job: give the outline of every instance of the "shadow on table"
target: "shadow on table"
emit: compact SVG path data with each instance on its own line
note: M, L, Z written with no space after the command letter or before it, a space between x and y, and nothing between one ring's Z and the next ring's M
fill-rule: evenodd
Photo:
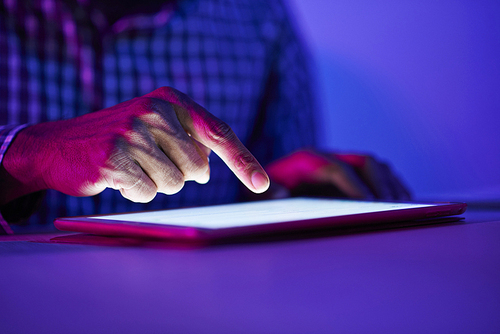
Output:
M242 236L211 240L185 240L163 239L154 239L108 236L103 236L90 234L76 233L51 238L49 243L100 246L123 247L136 247L162 249L195 249L226 245L277 242L322 238L390 230L414 228L424 228L432 226L437 226L455 224L462 224L463 217L447 217L439 218L391 223L364 225L306 230L270 233L265 234Z

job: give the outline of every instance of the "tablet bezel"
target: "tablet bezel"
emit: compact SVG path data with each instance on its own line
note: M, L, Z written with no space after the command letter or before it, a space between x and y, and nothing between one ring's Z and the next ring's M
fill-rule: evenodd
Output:
M189 227L139 222L104 219L99 219L94 217L122 215L122 213L89 216L57 218L54 222L55 227L64 231L80 232L100 235L162 239L189 240L209 240L265 234L329 228L386 223L459 215L465 212L467 205L463 203L432 203L398 202L382 201L388 203L401 203L431 205L425 207L400 209L378 212L373 212L321 218L317 218L293 221L287 221L257 225L250 225L215 229L195 227ZM188 208L173 210L190 210Z

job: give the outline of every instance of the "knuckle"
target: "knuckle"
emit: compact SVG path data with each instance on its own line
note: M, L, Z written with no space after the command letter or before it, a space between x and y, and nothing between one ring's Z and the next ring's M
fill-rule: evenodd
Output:
M156 106L157 109L152 109L148 112L142 115L141 119L144 123L145 127L150 131L154 131L158 129L170 131L172 127L171 122L168 121L168 113L167 109L160 106Z
M141 203L145 203L149 202L153 200L157 193L157 188L153 185L155 184L149 185L146 183L141 181L137 181L133 187L127 188L123 187L119 188L122 195L126 198L132 201Z
M159 98L172 103L179 103L179 102L184 100L186 95L182 93L176 89L172 87L167 86L163 86L150 93L154 96L160 97Z
M140 198L139 201L145 203L149 202L153 200L157 193L157 188L154 184L152 185L148 185L144 182L141 182L137 185L138 189L138 193L140 194Z
M147 127L145 123L138 119L134 119L129 127L125 129L122 135L121 145L129 148L133 145L138 145L143 146L146 142Z
M107 148L126 147L128 144L133 143L141 139L147 131L146 124L134 113L129 113L127 114L116 118L116 119L107 129L106 133L103 133L102 138L104 139L105 147Z
M153 121L157 121L162 122L164 117L167 113L172 111L170 104L166 101L160 98L152 97L142 97L136 108L141 118L150 119ZM153 124L155 122L149 122Z
M196 155L189 159L189 163L187 164L183 170L184 178L186 180L192 180L196 179L204 174L208 168L208 162L205 160L196 152Z
M182 127L177 118L177 116L171 104L167 101L157 98L145 98L140 107L141 111L138 118L142 124L144 130L159 135L168 134L166 135L172 136L178 139L182 137L185 132Z
M205 130L206 131L206 135L209 139L209 140L217 145L223 145L225 142L235 140L235 135L229 125L224 122L220 121L210 121L212 122L207 122Z
M122 144L123 140L118 139L115 143L114 147L108 151L110 152L106 154L105 165L108 169L113 170L126 171L131 170L133 166L131 166L132 162L127 152L126 145Z
M236 169L240 172L243 172L255 169L254 162L254 157L249 154L239 154L234 160L234 165Z
M179 171L178 170L170 173L170 175L165 179L164 184L162 191L166 194L170 195L174 194L178 192L183 188L184 184L184 178L183 174Z

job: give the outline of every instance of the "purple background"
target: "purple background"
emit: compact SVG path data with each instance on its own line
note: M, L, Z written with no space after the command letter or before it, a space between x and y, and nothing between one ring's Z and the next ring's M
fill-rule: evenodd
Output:
M460 200L479 199L500 199L500 135L497 131L500 127L500 2L496 0L424 1L375 0L290 0L291 7L316 62L319 94L324 113L321 148L374 152L379 158L390 161L412 190L416 198Z

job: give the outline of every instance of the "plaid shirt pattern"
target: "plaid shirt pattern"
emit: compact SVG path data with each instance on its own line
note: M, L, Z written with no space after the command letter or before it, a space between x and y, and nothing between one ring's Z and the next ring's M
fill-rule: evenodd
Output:
M306 56L281 1L255 0L196 0L168 1L155 14L141 14L125 17L110 26L102 13L88 5L86 0L3 0L0 9L0 162L16 133L28 124L71 118L110 106L147 93L161 86L171 86L185 93L228 124L264 165L274 159L299 148L314 145L313 102ZM143 204L134 203L122 198L119 192L109 189L94 197L78 198L48 190L40 210L30 217L30 223L44 224L52 221L54 217L156 209L232 202L238 199L239 182L214 153L211 157L211 181L204 186L189 181L178 194L170 196L159 194L151 203Z

